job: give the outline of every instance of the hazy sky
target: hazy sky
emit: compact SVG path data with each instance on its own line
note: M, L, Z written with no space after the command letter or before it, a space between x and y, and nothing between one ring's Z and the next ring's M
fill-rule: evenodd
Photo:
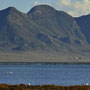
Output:
M16 8L21 11L26 13L34 6L40 4L47 4L52 6L57 9L61 11L65 11L71 15L77 17L75 16L87 15L85 14L90 14L90 0L0 0L0 10L4 9L11 6Z

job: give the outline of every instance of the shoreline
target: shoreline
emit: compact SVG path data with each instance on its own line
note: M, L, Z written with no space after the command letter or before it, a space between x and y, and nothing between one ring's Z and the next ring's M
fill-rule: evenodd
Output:
M0 62L0 65L85 65L83 64L87 65L85 64L89 65L90 63L90 62Z

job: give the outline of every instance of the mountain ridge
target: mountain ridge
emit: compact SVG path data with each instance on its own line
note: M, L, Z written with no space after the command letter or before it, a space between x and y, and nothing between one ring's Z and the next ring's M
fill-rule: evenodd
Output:
M43 50L50 51L48 50L63 51L81 51L84 49L88 49L87 47L87 43L86 38L80 30L80 28L79 26L73 17L66 13L62 11L59 11L50 6L46 5L39 5L34 7L27 13L23 13L19 11L13 7L10 7L4 10L1 10L0 13L0 21L1 19L0 26L0 48L3 50L12 50L16 51L23 50Z

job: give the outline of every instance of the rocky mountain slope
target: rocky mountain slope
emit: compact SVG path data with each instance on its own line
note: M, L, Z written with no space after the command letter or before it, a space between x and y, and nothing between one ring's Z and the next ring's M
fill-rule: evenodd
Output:
M46 5L39 5L34 7L27 13L23 13L17 10L13 7L10 7L6 9L0 11L0 50L12 50L16 51L25 50L43 50L47 51L51 50L58 51L80 51L88 49L87 46L88 44L86 40L87 36L81 30L79 26L79 22L77 25L77 23L73 17L62 11L59 11L50 6Z
M80 27L81 32L85 35L87 41L90 45L90 14L88 15L87 15L76 18L74 19L78 22L77 23Z

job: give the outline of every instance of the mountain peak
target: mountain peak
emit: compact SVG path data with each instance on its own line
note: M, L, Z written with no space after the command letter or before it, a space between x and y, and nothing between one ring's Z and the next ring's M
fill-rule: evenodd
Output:
M27 13L30 14L28 13L39 12L48 12L55 11L55 10L52 6L46 5L38 5L34 7Z
M56 10L52 7L48 5L38 5L34 7L27 13L29 17L30 18L34 20L36 20L42 18L47 18L45 17L49 18L47 17L53 17L55 14Z
M15 8L13 7L9 7L5 9L0 11L2 13L6 15L7 15L14 12L18 12L19 11Z
M3 10L4 11L14 11L12 12L16 11L16 8L15 7L9 7Z
M16 10L16 8L14 7L9 7L5 9L9 10Z

